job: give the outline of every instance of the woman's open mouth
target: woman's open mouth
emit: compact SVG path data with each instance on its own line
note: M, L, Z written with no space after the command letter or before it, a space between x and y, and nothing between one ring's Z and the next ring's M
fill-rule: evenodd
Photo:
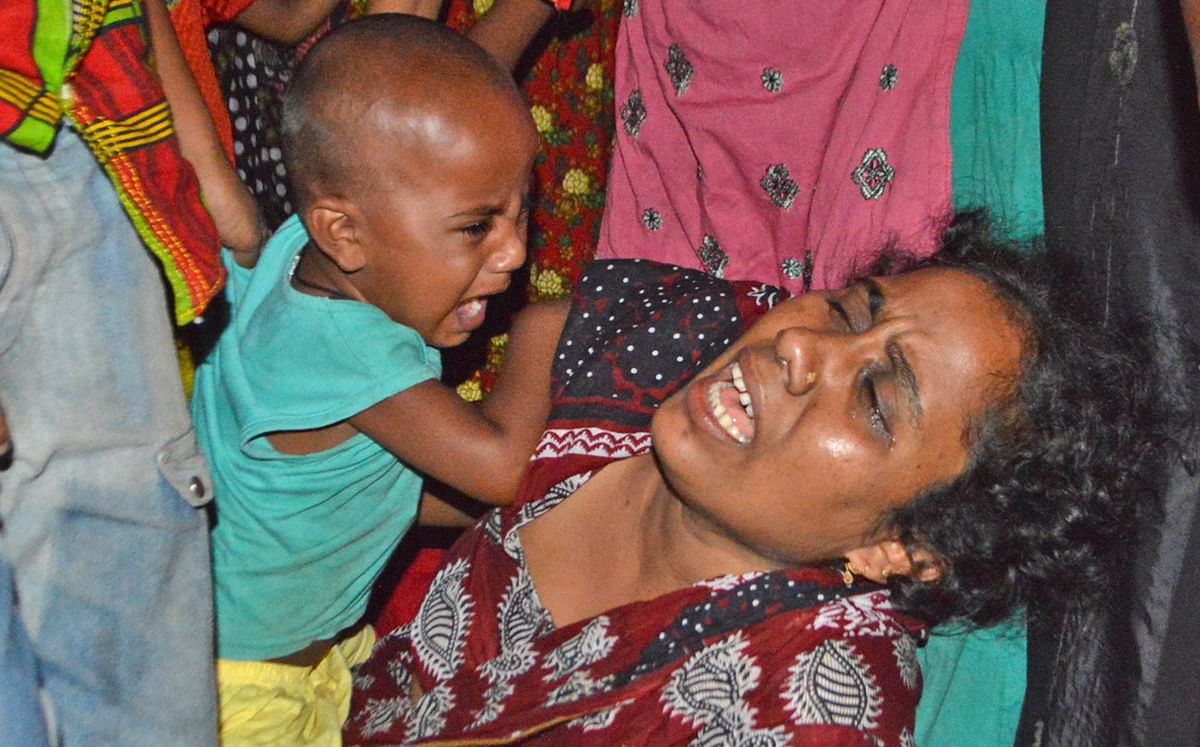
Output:
M747 444L753 439L755 430L753 406L739 363L735 361L729 365L718 379L709 385L707 393L707 402L714 418L725 432L738 443Z

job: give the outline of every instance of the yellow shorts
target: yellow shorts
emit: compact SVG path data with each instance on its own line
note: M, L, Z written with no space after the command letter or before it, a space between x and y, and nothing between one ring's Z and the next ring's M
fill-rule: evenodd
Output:
M338 747L341 743L341 729L349 713L352 683L350 668L366 660L375 642L375 633L369 625L362 631L334 646L316 666L306 667L259 661L217 660L217 674L220 716L220 742L225 747L240 747L244 745L297 745Z

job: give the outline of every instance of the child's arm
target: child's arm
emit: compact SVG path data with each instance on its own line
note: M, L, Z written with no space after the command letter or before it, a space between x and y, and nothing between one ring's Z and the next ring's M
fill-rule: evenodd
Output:
M257 205L229 162L198 88L186 64L163 0L144 0L157 72L167 98L182 154L196 172L206 208L213 219L222 243L234 252L238 265L253 268L266 233Z
M351 418L349 422L412 467L472 497L494 505L512 502L529 457L544 427L550 408L550 372L553 355L566 318L566 303L533 304L518 315L511 331L509 348L496 387L480 408L463 402L452 390L436 381L425 382L389 398Z
M298 44L312 34L337 6L339 0L255 0L233 20L237 25L263 38L289 46Z
M481 511L475 508L487 508L482 504L473 501L466 505L460 505L435 492L427 490L422 493L417 520L418 524L425 526L447 528L465 528L475 523Z

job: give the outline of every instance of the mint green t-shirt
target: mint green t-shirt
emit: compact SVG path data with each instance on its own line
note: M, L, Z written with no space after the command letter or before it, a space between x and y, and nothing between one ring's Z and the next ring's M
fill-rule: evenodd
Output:
M199 441L211 461L218 520L211 537L219 657L242 660L273 658L298 651L313 641L330 637L356 622L365 610L371 586L416 515L423 479L363 433L325 451L301 456L281 454L265 438L276 431L308 430L336 424L409 387L440 376L440 355L412 329L394 322L378 308L362 302L315 297L295 291L289 279L309 235L294 216L270 239L256 268L250 272L225 259L231 276L226 289L231 318L215 349L197 371L192 406Z

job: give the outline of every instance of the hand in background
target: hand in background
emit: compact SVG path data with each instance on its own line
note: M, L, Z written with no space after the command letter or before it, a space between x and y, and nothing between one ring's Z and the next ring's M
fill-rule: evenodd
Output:
M234 19L235 24L264 39L292 47L309 37L330 15L338 4L339 0L256 0Z
M392 12L419 16L432 20L438 20L444 0L368 0L368 13L379 13Z
M11 462L13 451L13 446L10 432L4 410L0 406L0 469L6 469Z

